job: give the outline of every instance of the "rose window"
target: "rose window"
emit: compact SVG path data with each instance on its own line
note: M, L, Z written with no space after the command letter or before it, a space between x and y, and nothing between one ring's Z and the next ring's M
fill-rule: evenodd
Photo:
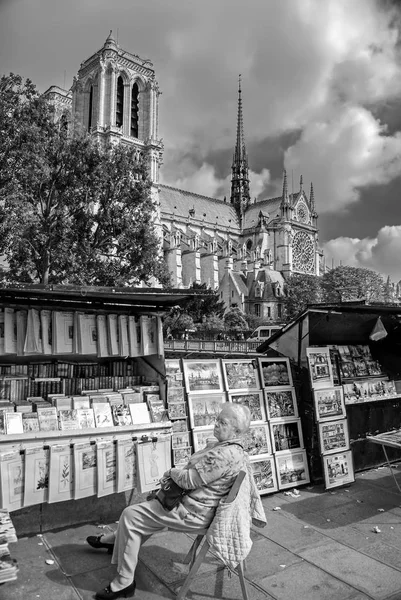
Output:
M304 232L298 232L294 235L293 242L293 270L303 273L314 273L315 259L315 254L314 245L310 237Z

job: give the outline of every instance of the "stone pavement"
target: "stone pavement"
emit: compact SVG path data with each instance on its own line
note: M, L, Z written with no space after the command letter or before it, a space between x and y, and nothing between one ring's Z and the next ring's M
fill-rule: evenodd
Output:
M281 492L263 498L268 524L266 528L253 530L253 547L247 561L246 570L249 598L255 600L401 600L401 496L387 467L358 474L355 483L346 488L325 492L322 486L300 487L298 498ZM103 532L94 525L86 525L22 539L10 546L12 554L19 562L18 580L0 586L0 600L88 600L112 578L114 571L107 552L90 549L84 542L87 535ZM181 562L193 540L187 535L168 532L152 536L142 548L137 573L137 590L134 598L140 600L155 600L174 597L185 576ZM211 554L200 570L187 597L196 600L209 600L215 598L238 600L242 598L238 577L225 569ZM393 470L401 484L401 465ZM47 565L46 560L55 561Z

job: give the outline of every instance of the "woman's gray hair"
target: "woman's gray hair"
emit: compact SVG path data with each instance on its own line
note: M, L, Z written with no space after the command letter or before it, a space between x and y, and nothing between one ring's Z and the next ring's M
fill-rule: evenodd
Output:
M231 418L234 423L234 425L238 431L239 435L246 433L249 428L251 420L251 415L250 411L248 407L244 405L236 403L227 403L223 405L223 409L229 409L231 414Z

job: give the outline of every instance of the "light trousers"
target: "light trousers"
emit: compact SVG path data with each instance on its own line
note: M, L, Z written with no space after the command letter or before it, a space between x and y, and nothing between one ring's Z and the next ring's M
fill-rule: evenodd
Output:
M170 511L166 511L157 499L126 507L120 517L117 530L111 564L116 564L118 573L121 577L133 579L138 560L138 556L141 544L144 539L157 532L168 530L191 533L196 533L208 527L214 515L214 510L206 510L204 514L195 514L188 511L182 504Z

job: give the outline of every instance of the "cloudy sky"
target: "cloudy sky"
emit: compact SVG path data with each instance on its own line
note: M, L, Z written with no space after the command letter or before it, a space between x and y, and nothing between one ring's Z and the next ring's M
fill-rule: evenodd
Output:
M401 6L394 0L187 0L0 0L0 73L14 72L30 78L42 92L52 84L69 88L81 62L102 46L111 28L121 48L153 61L160 88L160 132L166 146L161 180L167 184L216 197L228 196L231 160L235 140L238 74L242 73L245 129L254 197L263 198L281 194L282 168L287 169L291 189L298 190L301 173L307 190L313 180L319 220L320 240L330 265L346 264L374 269L399 281L401 274Z

